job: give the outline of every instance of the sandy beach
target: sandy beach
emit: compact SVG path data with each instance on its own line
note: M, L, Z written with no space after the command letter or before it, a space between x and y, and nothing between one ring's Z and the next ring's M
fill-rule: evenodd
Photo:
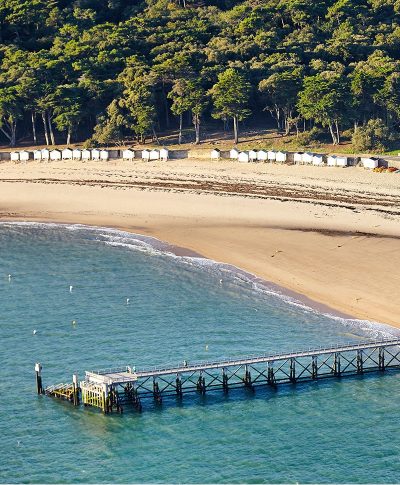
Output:
M178 160L165 163L121 162L64 162L15 164L8 161L0 165L0 220L9 220L78 223L118 228L154 237L218 261L229 263L338 311L358 318L378 321L400 327L400 175L370 172L357 168L342 169L262 164L240 164L227 161L213 162L190 160Z

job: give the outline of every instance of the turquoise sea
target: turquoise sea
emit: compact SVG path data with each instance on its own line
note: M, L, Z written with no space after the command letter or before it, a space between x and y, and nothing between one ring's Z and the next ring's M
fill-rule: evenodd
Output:
M167 401L161 409L145 402L143 414L127 410L123 415L104 416L95 410L79 408L35 394L34 363L41 361L45 385L71 381L73 372L83 378L85 370L125 364L139 367L284 351L396 335L396 330L366 322L343 319L314 311L235 269L203 259L174 256L166 245L147 238L107 229L57 225L2 223L0 227L0 323L1 337L0 424L0 482L63 483L69 482L114 483L150 482L165 483L293 483L297 482L378 483L398 482L400 478L400 374L393 373L281 387L276 391L259 387L254 394L239 388L226 395L218 391L204 396L185 396L183 402Z

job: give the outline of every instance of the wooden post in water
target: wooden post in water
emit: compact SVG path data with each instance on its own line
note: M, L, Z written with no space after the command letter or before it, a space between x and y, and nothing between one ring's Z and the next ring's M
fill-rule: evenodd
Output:
M74 406L78 406L79 404L79 391L78 378L77 374L73 374L73 402Z
M40 363L36 363L35 365L36 383L37 394L43 394L42 375L41 377L42 366Z

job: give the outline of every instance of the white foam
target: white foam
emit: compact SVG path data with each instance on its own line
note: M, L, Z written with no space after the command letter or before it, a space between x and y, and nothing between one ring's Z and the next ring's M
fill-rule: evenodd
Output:
M359 330L371 338L389 338L400 335L400 330L379 322L347 318L326 312L319 311L290 295L286 294L277 287L262 280L256 276L232 265L200 257L186 256L179 256L174 253L171 246L153 237L127 232L117 229L89 226L81 224L65 224L15 221L17 222L0 222L0 226L10 227L14 226L47 227L62 228L72 231L88 231L97 235L96 240L106 245L134 250L153 256L161 256L174 259L177 263L194 267L209 272L220 281L222 273L224 282L228 281L230 285L242 286L251 291L278 298L287 304L300 309L305 312L330 318L341 323L345 326Z

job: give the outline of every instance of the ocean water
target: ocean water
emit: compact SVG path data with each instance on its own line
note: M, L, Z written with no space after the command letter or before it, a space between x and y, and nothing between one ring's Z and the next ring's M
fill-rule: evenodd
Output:
M141 367L283 351L396 335L396 331L382 325L343 319L314 311L235 269L199 258L177 257L159 242L113 230L76 226L2 223L0 227L0 319L1 341L0 420L0 482L61 483L75 482L98 483L225 483L398 482L400 475L400 452L399 417L400 373L394 373L279 387L277 391L259 388L253 394L241 388L226 395L219 391L203 396L185 396L183 402L167 401L161 409L145 402L143 414L126 409L124 414L104 416L95 410L80 408L35 394L34 363L42 362L44 385L70 381L74 372L83 378L85 370L125 364Z

